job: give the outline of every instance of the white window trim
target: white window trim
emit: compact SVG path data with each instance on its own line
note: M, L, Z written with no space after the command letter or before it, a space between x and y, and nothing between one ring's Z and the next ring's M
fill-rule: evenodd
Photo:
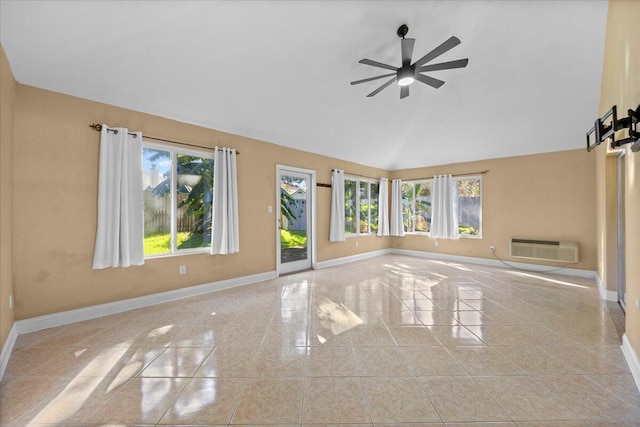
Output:
M352 181L356 182L356 189L355 193L356 197L355 205L359 213L360 207L360 182L364 182L368 183L367 190L369 201L371 202L371 184L375 184L379 185L379 181L373 179L351 175L345 174L344 177L345 182L348 181ZM370 207L368 213L368 217L369 233L361 233L359 223L359 214L358 215L358 225L355 233L345 233L345 238L349 238L367 236L377 236L377 231L372 231L371 224L371 209ZM371 207L371 203L369 204Z
M172 237L177 236L176 230L177 224L176 218L177 208L177 198L175 197L177 170L177 154L200 157L213 160L214 156L213 152L202 151L185 148L186 149L179 148L151 142L145 140L143 135L142 150L146 148L166 151L170 153L171 165L171 208L170 225L171 239L170 237L171 252L162 254L145 255L145 259L156 259L166 257L170 257L195 254L210 253L210 247L181 249L177 249L177 239Z

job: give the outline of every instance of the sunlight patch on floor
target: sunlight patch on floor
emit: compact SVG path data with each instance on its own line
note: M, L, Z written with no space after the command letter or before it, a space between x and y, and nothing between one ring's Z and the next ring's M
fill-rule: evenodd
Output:
M130 347L118 347L115 353L112 348L106 349L93 359L79 374L74 377L60 394L50 401L32 420L32 422L60 423L66 420L76 413L85 403L105 378L97 374L104 371L106 365L112 369ZM137 371L133 369L128 377L115 377L107 389L107 393L112 391L119 385L127 381L135 375ZM88 349L84 349L73 353L77 358Z
M542 276L533 274L514 271L506 271L506 273L514 275L542 280L548 282L565 286L581 288L586 289L590 289L589 286L580 285L573 283L557 280Z

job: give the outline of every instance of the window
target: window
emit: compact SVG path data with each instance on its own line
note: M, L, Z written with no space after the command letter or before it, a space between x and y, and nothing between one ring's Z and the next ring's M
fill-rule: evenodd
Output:
M424 181L402 182L402 196L403 218L404 229L406 233L428 233L431 222L431 192L432 180L424 180Z
M481 238L481 223L482 213L481 192L481 179L478 175L474 177L467 177L453 178L456 186L459 233L460 237Z
M379 183L369 179L345 177L344 185L345 187L345 235L350 236L372 234L376 234L378 229L378 207Z
M154 145L145 142L143 146L143 181L142 186L144 206L144 256L150 256L201 251L211 246L211 212L213 181L213 154L204 152L181 150Z
M403 222L405 233L429 233L431 223L431 202L432 180L408 181L402 183L402 196ZM481 178L478 176L454 178L457 197L456 202L460 237L481 238Z

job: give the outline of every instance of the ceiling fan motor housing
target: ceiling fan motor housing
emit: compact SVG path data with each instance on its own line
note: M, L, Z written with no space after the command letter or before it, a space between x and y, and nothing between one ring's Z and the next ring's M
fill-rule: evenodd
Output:
M406 86L412 84L415 79L415 69L412 67L403 67L397 70L397 81L400 86Z

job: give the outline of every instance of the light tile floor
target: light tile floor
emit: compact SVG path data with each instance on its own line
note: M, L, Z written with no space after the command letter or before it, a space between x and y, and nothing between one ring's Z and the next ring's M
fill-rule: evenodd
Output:
M3 426L50 425L268 425L299 426L348 424L352 426L406 425L417 426L503 426L640 426L640 396L621 351L614 318L619 322L618 308L601 301L592 280L390 255L343 266L282 277L278 279L20 336L0 388L0 421Z

